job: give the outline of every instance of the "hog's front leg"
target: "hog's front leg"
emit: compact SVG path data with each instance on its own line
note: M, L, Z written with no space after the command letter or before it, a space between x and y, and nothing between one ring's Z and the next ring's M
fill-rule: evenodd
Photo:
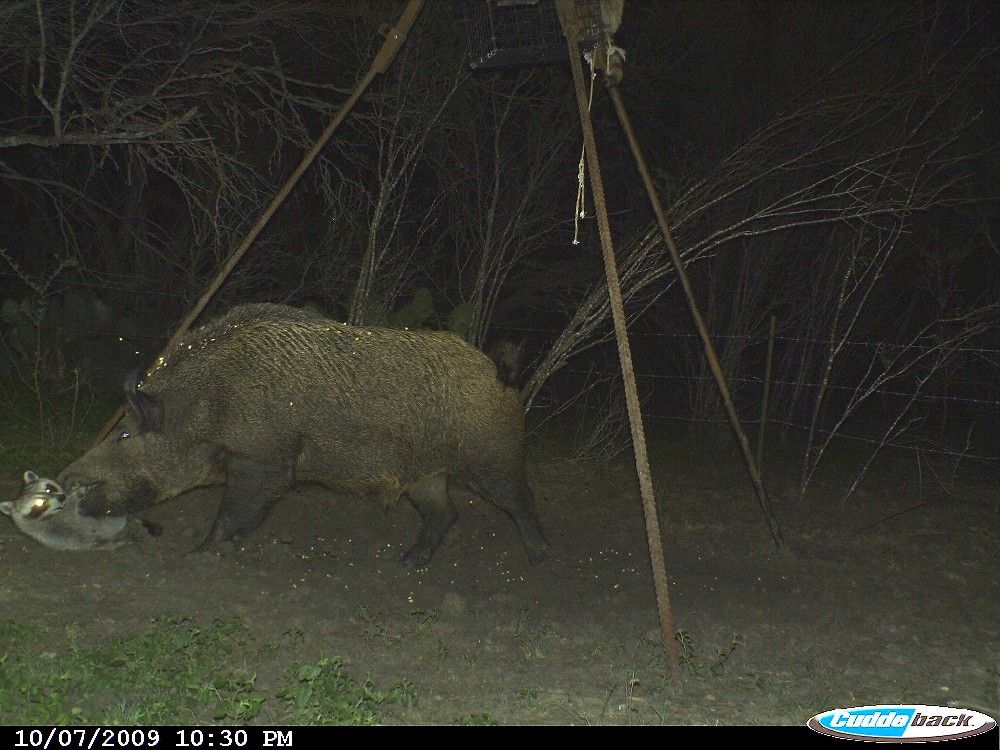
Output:
M230 540L236 535L251 531L259 526L275 503L287 492L291 484L291 472L287 463L271 464L235 455L229 458L227 470L227 482L223 498L211 530L198 550L205 550L215 543Z

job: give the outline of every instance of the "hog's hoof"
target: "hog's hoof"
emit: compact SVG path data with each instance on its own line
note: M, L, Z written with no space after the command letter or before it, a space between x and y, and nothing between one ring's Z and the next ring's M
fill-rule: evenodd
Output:
M548 558L548 548L538 548L536 549L530 549L526 550L529 564L533 566L537 566L545 562Z
M215 553L219 551L219 544L221 540L217 539L214 534L209 534L203 541L192 549L189 554L194 555L199 555L205 553Z
M403 555L400 562L405 566L413 569L417 569L426 567L430 560L432 552L418 543Z
M215 557L215 558L231 556L236 550L236 544L232 539L219 542L207 540L187 553L187 556L195 558Z
M197 555L206 552L210 551L212 542L210 537L204 540L199 544L190 550L188 554L191 555Z

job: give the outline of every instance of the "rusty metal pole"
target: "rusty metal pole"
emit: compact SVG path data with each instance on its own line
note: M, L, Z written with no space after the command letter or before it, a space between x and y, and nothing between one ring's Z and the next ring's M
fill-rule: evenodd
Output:
M679 684L681 676L678 650L669 595L669 580L666 569L657 509L648 458L641 411L637 391L620 286L603 186L578 46L579 23L574 0L557 0L556 5L563 31L567 39L591 185L598 223L616 339L624 384L634 452L643 508L662 638L674 683Z
M628 141L667 247L678 278L684 291L692 317L702 341L707 360L719 391L732 429L735 434L762 512L775 545L780 549L784 546L783 537L772 510L758 465L745 432L739 420L728 385L706 325L699 311L691 284L671 233L663 207L649 172L644 156L636 138L619 93L616 86L609 86L608 90L623 130Z
M385 31L385 40L366 74L356 85L351 95L342 106L259 217L238 247L234 250L163 348L158 356L163 358L172 350L187 331L266 225L333 134L349 113L377 75L385 72L399 51L424 4L424 0L409 0L395 26ZM101 428L88 450L103 440L123 416L124 407L120 406Z

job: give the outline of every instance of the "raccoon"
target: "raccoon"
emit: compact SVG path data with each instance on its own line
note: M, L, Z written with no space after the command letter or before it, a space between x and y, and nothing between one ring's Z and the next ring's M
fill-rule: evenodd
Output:
M108 549L113 549L136 539L141 523L133 521L124 516L103 518L83 517L78 514L79 496L67 495L64 490L56 481L42 477L29 470L22 476L25 484L16 500L0 502L0 512L10 516L18 529L45 546L53 549L69 551ZM146 533L153 533L147 527Z

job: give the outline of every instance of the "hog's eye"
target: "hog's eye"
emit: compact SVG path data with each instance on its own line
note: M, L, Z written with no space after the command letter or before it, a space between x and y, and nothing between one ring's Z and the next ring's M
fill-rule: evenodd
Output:
M131 432L124 430L120 432L118 438L119 442L123 441L131 437Z

